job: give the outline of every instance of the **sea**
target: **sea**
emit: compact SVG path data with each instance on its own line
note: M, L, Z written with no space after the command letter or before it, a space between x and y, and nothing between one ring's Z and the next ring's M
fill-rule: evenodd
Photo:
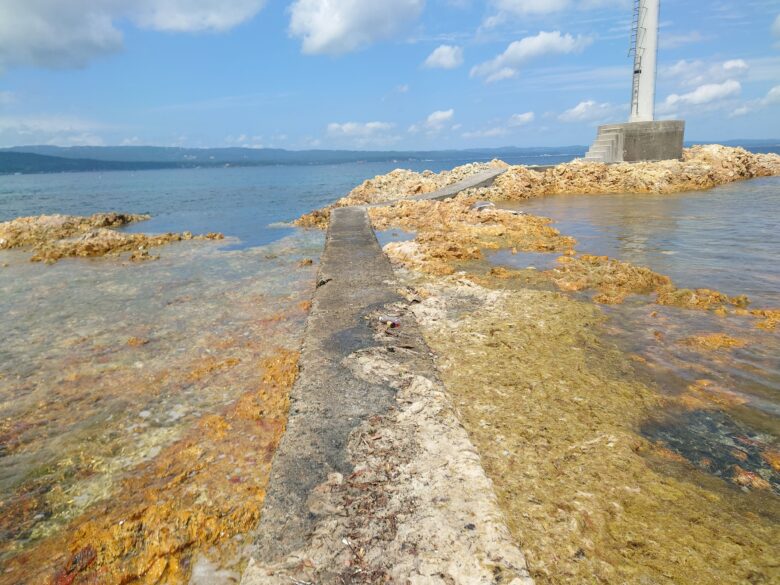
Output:
M183 437L208 415L228 408L259 384L258 363L281 349L295 351L300 345L324 234L290 225L301 214L333 202L366 179L400 168L439 171L472 161L454 159L431 161L185 169L0 176L0 222L23 216L55 213L85 215L108 210L150 214L151 220L127 227L130 232L223 232L224 241L189 241L158 249L159 260L138 263L106 258L65 260L52 265L30 263L26 251L0 251L0 567L41 546L88 516L98 503L121 498L123 481ZM648 421L642 432L695 462L707 459L711 473L726 476L735 463L765 478L780 493L780 481L764 453L778 448L780 403L780 345L777 332L760 330L740 318L654 306L642 298L604 309L609 339L649 364L642 374L661 392L677 396L705 377L729 400L727 408L697 411L671 409ZM776 229L780 199L780 177L732 184L705 192L664 195L555 196L517 204L523 211L552 218L557 229L578 239L578 251L617 257L670 276L679 287L713 288L732 295L747 294L756 308L780 308L780 230ZM732 353L700 354L679 343L693 334L719 332L750 341ZM497 264L548 269L556 262L552 255L516 255L501 250L490 257ZM503 159L510 163L544 165L572 160L574 153Z

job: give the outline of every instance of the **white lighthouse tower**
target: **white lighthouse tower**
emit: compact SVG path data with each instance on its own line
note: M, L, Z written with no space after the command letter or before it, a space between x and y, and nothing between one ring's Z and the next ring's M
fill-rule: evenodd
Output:
M631 99L631 111L629 122L648 122L654 120L659 24L660 0L635 0L634 15L632 26L631 48L628 54L634 57L633 79Z
M675 120L655 121L655 107L660 6L660 0L634 0L631 40L629 55L633 57L633 77L631 94L629 123L600 126L596 141L586 155L585 160L610 163L652 160L681 159L684 136L684 122Z

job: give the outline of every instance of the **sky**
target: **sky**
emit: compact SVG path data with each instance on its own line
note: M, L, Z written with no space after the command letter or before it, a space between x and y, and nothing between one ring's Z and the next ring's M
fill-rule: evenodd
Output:
M633 0L0 0L0 147L31 144L281 148L422 149L590 144L599 124L628 120L632 62L628 55ZM662 0L657 103L657 118L686 119L688 140L780 139L780 0Z

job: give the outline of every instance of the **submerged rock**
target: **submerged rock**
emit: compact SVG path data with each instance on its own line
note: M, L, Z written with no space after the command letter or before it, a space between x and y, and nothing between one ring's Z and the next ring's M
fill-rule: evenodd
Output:
M673 286L669 277L656 273L647 268L603 256L583 255L576 257L566 256L559 258L560 267L551 272L553 280L560 289L570 291L578 291L597 288L600 292L593 300L605 304L619 304L630 294L644 294L666 290Z
M180 241L191 240L221 240L225 237L217 232L195 237L189 232L154 235L120 232L111 228L119 228L135 222L148 220L151 216L116 213L97 213L89 217L61 215L47 215L24 217L0 224L0 249L31 248L33 253L30 261L52 263L67 257L90 257L115 256L130 251L130 260L139 261L158 258L149 254L149 249Z
M98 213L91 216L51 215L46 215L22 217L9 221L0 223L0 249L10 249L28 247L35 247L48 242L74 237L98 228L118 228L133 223L150 219L150 215L140 215L111 212L109 213Z
M712 334L698 335L689 337L682 340L682 344L695 349L711 351L734 348L740 348L744 347L748 344L746 340L737 338L721 333L710 333Z

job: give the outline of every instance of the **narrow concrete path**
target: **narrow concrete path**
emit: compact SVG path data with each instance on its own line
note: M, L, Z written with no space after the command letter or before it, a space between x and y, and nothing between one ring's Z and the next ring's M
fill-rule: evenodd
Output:
M351 207L333 209L301 356L299 376L293 388L287 430L276 453L261 519L249 551L251 559L240 583L247 585L415 583L429 585L533 585L522 553L510 536L490 482L437 374L432 355L421 334L411 306L421 300L406 289L402 295L389 262L377 242L365 208Z
M283 558L303 546L317 519L307 506L307 501L313 489L334 472L348 475L352 470L347 458L347 440L352 430L373 415L385 412L394 402L396 391L388 385L372 384L358 378L342 363L347 356L383 343L388 347L400 344L414 349L427 357L429 353L412 317L406 317L393 335L377 338L378 316L387 305L404 300L388 285L393 279L392 267L379 246L364 208L337 208L332 212L316 290L300 359L300 373L292 392L290 415L285 435L276 453L261 522L258 529L256 561L267 562Z
M409 198L415 200L442 200L453 197L461 192L472 188L487 187L491 186L496 178L505 172L506 168L494 168L479 172L457 183L443 187L442 189L423 195Z
M363 207L383 207L395 204L401 201L442 200L454 197L464 191L472 188L487 187L491 186L497 177L506 172L506 168L494 168L478 172L461 181L447 186L433 192L421 195L408 197L366 205Z

